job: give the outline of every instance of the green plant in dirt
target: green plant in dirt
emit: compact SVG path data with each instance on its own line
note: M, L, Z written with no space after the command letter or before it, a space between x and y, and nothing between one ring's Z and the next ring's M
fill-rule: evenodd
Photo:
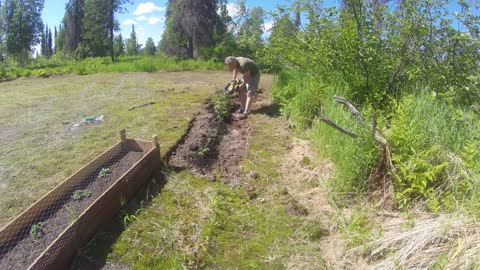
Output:
M102 168L101 171L100 171L98 176L101 178L105 178L106 177L110 174L111 174L111 172L109 168Z
M78 219L78 213L77 215L76 211L69 207L65 207L65 208L67 211L69 215L70 222L73 223Z
M73 192L72 197L75 200L82 200L83 198L90 197L92 193L88 191L84 190L77 190Z
M201 156L202 157L203 157L208 153L209 149L208 147L204 147L200 149L197 153L197 155Z
M230 98L222 92L218 92L212 97L212 101L214 108L214 110L218 118L223 121L228 118L229 115L232 108L232 103Z
M42 234L42 229L43 229L45 225L43 222L39 222L37 223L32 225L31 227L30 234L34 239L38 239Z

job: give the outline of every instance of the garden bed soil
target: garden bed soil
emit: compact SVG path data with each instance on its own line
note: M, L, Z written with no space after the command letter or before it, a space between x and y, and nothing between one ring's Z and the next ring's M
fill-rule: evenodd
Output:
M0 269L27 269L44 250L71 224L75 221L77 217L95 201L98 197L145 155L141 148L124 152L103 164L99 164L98 168L87 177L70 192L67 193L55 203L44 211L33 223L43 222L44 224L40 237L34 239L30 234L30 227L25 228L20 232L18 237L8 242L0 248ZM74 200L72 197L74 191L81 189L91 193L91 195L80 200ZM102 168L109 168L110 174L104 177L98 177Z
M248 119L239 120L229 119L222 121L216 116L211 103L208 103L192 121L186 134L183 139L179 144L172 152L170 157L168 157L170 166L177 171L186 169L194 175L206 178L211 181L219 181L233 185L237 185L241 181L240 172L240 164L246 152L249 135L251 131L251 126Z

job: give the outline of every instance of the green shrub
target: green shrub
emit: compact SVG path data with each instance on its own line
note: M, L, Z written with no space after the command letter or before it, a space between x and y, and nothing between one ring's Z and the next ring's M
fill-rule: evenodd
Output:
M222 120L222 121L228 118L229 115L232 108L232 103L230 97L225 94L225 93L221 92L217 92L212 98L212 102L214 107L215 112L218 118Z
M412 199L420 199L425 200L429 209L437 211L443 208L449 209L456 207L456 203L465 199L472 187L471 175L480 170L478 150L480 145L477 141L479 128L478 117L461 109L448 106L446 102L423 90L418 94L405 97L397 103L391 116L391 127L385 132L393 147L392 159L398 170L394 173L396 197L400 207L406 207Z

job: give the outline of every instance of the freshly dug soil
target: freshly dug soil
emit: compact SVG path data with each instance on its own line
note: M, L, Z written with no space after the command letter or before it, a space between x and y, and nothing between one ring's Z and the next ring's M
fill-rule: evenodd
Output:
M63 231L94 201L119 178L139 160L143 157L145 153L138 150L122 153L118 156L104 164L99 164L98 168L94 172L75 188L41 214L33 224L40 222L44 223L40 236L36 239L30 235L30 227L24 228L17 237L9 242L5 245L0 247L0 269L26 269L58 236ZM72 196L74 191L81 189L91 193L91 195L80 200L74 200ZM104 177L98 177L102 168L109 168L110 174Z
M213 109L213 105L209 103L195 118L192 122L184 138L173 152L169 159L169 165L176 170L188 169L193 175L204 177L211 181L220 181L234 185L240 183L240 169L239 165L245 155L248 137L251 131L251 127L248 119L240 120L229 119L224 122L217 118Z

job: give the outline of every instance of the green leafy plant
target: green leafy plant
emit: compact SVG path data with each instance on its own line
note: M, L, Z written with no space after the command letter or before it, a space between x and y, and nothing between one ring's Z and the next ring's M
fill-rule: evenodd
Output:
M106 177L110 174L111 174L111 172L109 168L102 168L98 176L101 178L105 178Z
M208 147L203 147L205 148L201 148L197 153L199 156L203 157L208 153L209 149Z
M232 104L230 98L222 92L218 92L212 97L212 101L214 108L214 110L218 118L223 121L228 118L229 115L232 108Z
M75 200L82 200L83 198L90 197L92 193L88 191L84 190L77 190L73 192L72 197Z
M39 222L35 224L34 223L31 227L30 234L34 239L37 239L41 237L43 228L44 228L45 224L43 222Z

